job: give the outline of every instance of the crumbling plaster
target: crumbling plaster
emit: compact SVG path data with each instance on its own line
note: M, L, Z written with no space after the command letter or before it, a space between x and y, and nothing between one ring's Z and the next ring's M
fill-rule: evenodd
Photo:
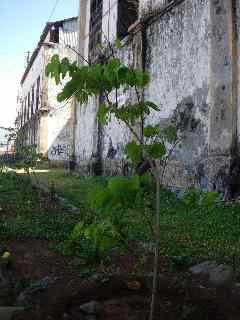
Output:
M131 35L124 39L120 54L125 63L134 63L134 57L138 57L139 61L143 60L142 67L150 74L151 80L144 93L146 98L153 101L162 107L161 112L151 114L148 121L164 125L173 119L177 121L182 137L181 145L177 148L174 154L174 160L169 168L170 176L175 178L170 183L182 185L194 184L230 195L235 187L233 182L238 179L238 151L240 129L239 100L240 89L238 80L240 56L240 39L239 35L240 27L240 1L230 0L140 0L139 23L131 29ZM118 160L123 159L123 145L129 140L130 136L126 128L114 120L108 125L99 131L101 136L95 134L100 140L101 149L100 154L104 160ZM94 123L92 117L96 116L97 106L91 106L92 112L84 111L84 123ZM84 135L77 138L82 143L81 149L86 150L90 138L84 140ZM82 124L83 114L81 118L77 119L78 127ZM88 159L90 152L85 153L84 160ZM114 29L111 21L107 28ZM106 6L109 0L103 0ZM129 99L128 93L123 99ZM81 158L81 151L77 157ZM94 149L92 144L90 148Z
M58 86L53 79L46 77L45 72L46 66L54 54L58 54L61 58L68 57L71 62L76 61L77 57L74 51L77 47L77 19L75 18L62 21L59 31L59 43L50 42L50 29L46 34L39 45L39 49L26 75L22 84L22 93L23 99L27 96L29 92L32 100L32 87L34 86L35 92L34 96L36 101L37 78L40 77L40 93L38 111L34 105L33 114L25 123L23 129L26 133L27 138L25 143L33 146L33 136L35 131L37 137L36 142L37 151L41 153L50 160L55 161L64 161L69 160L74 152L73 142L74 138L75 104L73 98L67 103L58 103L57 96L67 79L66 77Z

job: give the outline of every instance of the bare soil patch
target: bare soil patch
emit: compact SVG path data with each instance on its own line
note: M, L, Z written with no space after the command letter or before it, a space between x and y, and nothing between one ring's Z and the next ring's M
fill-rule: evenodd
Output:
M50 287L38 294L31 308L18 315L15 319L22 320L70 319L74 320L89 319L78 308L89 301L98 301L103 305L104 315L101 319L108 320L147 320L150 302L150 276L152 261L152 256L147 257L145 264L138 268L142 275L137 275L137 257L134 253L134 247L130 246L128 254L119 258L116 266L100 266L96 268L96 274L88 278L81 276L81 268L79 271L73 266L72 259L65 257L51 249L47 241L10 241L6 243L14 258L14 270L16 279L24 279L32 283L47 276L55 280ZM228 320L235 320L240 319L240 289L236 285L226 288L216 288L209 284L205 277L193 277L186 268L178 269L173 269L170 260L162 257L160 265L160 287L157 306L156 319L173 320L186 319L203 320L207 319Z

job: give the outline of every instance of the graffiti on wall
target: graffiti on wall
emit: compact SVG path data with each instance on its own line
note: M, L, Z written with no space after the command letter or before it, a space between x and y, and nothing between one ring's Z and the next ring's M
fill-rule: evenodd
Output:
M54 157L65 157L70 155L70 145L60 144L58 144L51 147L51 156Z

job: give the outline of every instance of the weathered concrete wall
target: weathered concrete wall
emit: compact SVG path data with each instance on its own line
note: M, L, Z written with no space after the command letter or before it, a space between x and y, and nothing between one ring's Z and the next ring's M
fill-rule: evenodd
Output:
M131 137L130 131L123 123L118 121L113 115L110 122L105 126L103 131L102 146L102 153L103 159L110 160L116 160L118 161L124 158L124 145L128 142ZM133 57L132 44L129 38L125 40L122 47L119 53L119 58L127 65L132 65L133 61ZM132 100L132 95L131 91L120 92L120 90L119 94L118 103L122 105L128 102L126 101ZM113 93L112 101L115 101L115 93Z
M22 93L23 99L28 96L29 92L32 100L32 88L34 85L34 103L36 99L37 80L40 76L40 92L38 110L34 104L33 113L26 122L23 129L26 134L26 138L25 143L31 145L35 144L37 147L37 151L41 153L46 157L54 161L64 161L69 160L74 151L73 142L74 136L73 132L74 128L74 110L75 106L73 98L66 104L57 102L57 96L67 79L67 78L62 81L61 85L56 85L54 80L46 77L45 72L46 65L54 54L58 54L62 58L67 57L72 61L76 61L77 57L75 52L70 48L77 49L77 19L71 19L60 22L59 37L59 43L50 42L50 29L45 35L44 40L42 35L40 46L22 84ZM30 115L30 110L27 111Z
M105 150L109 147L105 146L107 139L107 146L109 145L109 139L105 137L102 126L96 121L96 116L99 105L99 99L93 98L84 106L77 105L76 110L75 135L75 157L81 171L89 174L94 168L94 163L99 163L108 151ZM89 48L89 36L90 14L90 1L86 0L80 0L80 12L81 18L79 21L79 52L84 58L79 57L79 64L85 64L88 60ZM102 31L102 41L104 44L107 40L114 41L116 34L117 22L117 1L107 0L103 0ZM107 127L105 131L108 131Z
M68 105L67 107L57 110L51 110L48 116L48 156L49 160L60 161L64 161L69 160L71 156L73 151L72 140L72 133L71 126L72 128L71 117L71 110Z
M98 161L102 162L101 165L104 173L116 172L116 167L118 167L117 171L122 172L123 161L124 157L124 146L131 137L129 130L113 116L109 124L103 127L97 120L96 117L99 104L99 98L92 98L87 105L83 106L78 105L76 113L75 136L75 154L76 160L80 168L80 170L88 173L92 170L91 165ZM127 64L131 64L133 59L132 56L131 42L126 39L123 48L120 53L120 59ZM123 93L119 95L119 103L121 104L125 103L128 99L131 99L131 91ZM115 93L112 98L115 99ZM88 166L90 160L90 166Z
M152 114L148 121L161 122L174 114L176 118L186 117L184 131L187 137L184 145L178 152L177 159L187 164L185 169L181 168L179 175L183 176L189 169L191 175L196 174L193 170L194 163L206 159L208 142L209 87L209 5L208 1L197 0L193 1L187 0L162 16L157 17L146 29L146 70L150 73L151 81L145 93L146 97L163 106L162 112ZM111 123L105 127L102 133L102 157L106 160L111 159L118 160L123 159L123 147L131 137L126 127L112 119ZM140 1L140 13L146 15L154 9L164 8L170 3L166 1ZM125 43L120 54L123 61L127 64L133 64L134 51L130 37ZM89 139L80 138L82 150L88 148ZM95 122L91 118L96 114L87 112L87 121ZM77 116L79 125L84 121L82 114ZM127 100L129 94L124 94L122 101ZM85 153L85 159L90 155ZM84 122L86 122L86 112Z
M118 13L118 1L116 0L103 0L103 10L102 29L102 42L106 44L106 41L114 42L116 38L117 28L117 24L116 24Z
M86 106L78 106L76 112L76 116L75 139L75 145L76 159L78 162L92 159L97 151L98 131L98 127L96 119L96 115L98 106L98 102L96 98L92 98Z
M24 125L23 133L24 131L24 135L25 144L30 145L35 144L37 148L37 152L41 153L46 154L47 149L47 145L43 138L42 140L39 133L42 128L47 128L46 124L40 121L40 117L37 116L37 109L41 108L43 100L43 90L45 78L44 70L45 62L45 50L42 46L37 56L33 63L31 68L29 71L27 76L22 85L22 97L23 101L27 101L29 92L30 96L32 102L32 87L34 87L34 98L35 96L33 107L33 115L31 115L31 106L29 111L27 106L27 112L29 116L29 120L27 120L25 116L25 120L22 124ZM38 78L40 79L39 86L39 101L38 106L36 105L37 85ZM23 106L22 112L24 112L25 104Z
M74 110L75 106L74 99L70 99L69 103L63 102L61 103L57 101L57 96L61 91L64 85L68 80L67 76L65 79L61 81L61 84L57 86L54 80L49 78L47 82L48 102L49 111L48 116L48 135L45 137L48 141L48 159L55 161L65 161L69 160L72 155L74 151L73 141L74 133L73 134L74 126ZM71 49L67 48L65 44L58 44L53 47L47 49L46 54L46 61L49 61L54 54L58 54L60 58L68 57L69 60L73 62L77 60L77 56ZM74 36L71 35L73 43L74 45ZM76 37L76 28L75 30L75 35Z
M209 188L220 191L227 197L234 196L239 188L236 183L239 178L240 171L238 162L237 137L237 100L238 74L237 70L238 66L237 49L236 9L236 0L228 1L219 0L210 2L211 31L210 72L210 79L211 85L210 89L211 105L211 112L209 118L209 169L208 173L209 179Z
M162 106L161 112L153 112L148 119L149 122L158 123L165 126L172 118L176 121L182 137L181 145L175 151L173 161L169 168L167 183L182 185L194 184L232 195L235 181L240 178L239 154L240 126L239 102L240 98L239 70L240 62L240 2L233 0L139 0L140 23L132 29L133 41L130 37L126 39L120 54L125 63L136 64L134 60L139 59L138 67L144 67L149 72L151 80L144 92L146 98ZM86 111L84 115L78 113L78 126L83 126L81 116L86 126L87 121L91 123L88 133L100 140L100 153L105 165L110 160L115 163L124 159L123 146L131 137L127 129L114 120L96 135L93 124L97 106L91 105L90 111ZM115 31L114 22L107 13L103 20L103 28L105 33L110 28L113 36ZM78 137L81 142L81 152L92 146L88 144L92 138ZM129 99L129 93L122 97L123 101ZM84 159L88 161L90 153L85 153ZM109 0L104 0L105 9ZM134 98L130 93L130 99Z
M176 183L182 184L182 178L185 184L185 175L197 175L203 169L204 163L207 158L208 146L208 130L209 100L209 51L210 43L209 26L210 22L209 15L209 0L187 0L163 15L148 26L147 31L146 69L150 75L151 81L145 92L146 98L151 100L161 106L161 112L153 112L148 120L154 123L165 123L170 117L174 117L181 126L181 132L184 137L182 147L177 150L175 155L180 167L185 164L182 170L177 166L179 176ZM200 183L206 184L200 176Z
M240 83L239 79L240 65L240 2L238 1L236 1L236 23L237 41L237 56L238 58L237 62L237 66L236 70L237 74L238 75L236 81L237 79L237 122L238 142L238 152L240 149L239 150L240 144Z
M180 2L177 0L140 0L139 3L139 9L140 17L143 17L152 13L153 13L153 11L164 9L169 5L176 2Z
M31 92L32 86L35 85L34 90L35 88L35 93L36 95L36 91L37 85L36 87L38 77L40 76L40 93L42 90L42 84L44 76L44 72L45 58L44 48L42 47L39 52L39 53L34 62L30 70L29 71L28 75L22 85L22 97L23 99L27 97L28 93ZM34 112L36 107L34 104Z
M153 112L148 119L149 122L166 124L171 116L181 123L181 131L184 136L182 147L178 149L175 155L174 169L170 169L170 175L175 178L170 182L183 185L194 182L207 186L205 169L208 152L208 142L209 100L209 66L210 60L209 53L210 43L209 26L210 22L209 15L209 1L194 0L196 1L186 1L162 16L155 19L146 29L146 57L145 66L151 77L151 81L145 91L145 97L162 106L161 112ZM132 137L125 126L114 119L104 128L102 142L102 155L105 160L121 160L124 156L123 152L124 146ZM141 60L141 50L134 48L131 37L128 38L120 52L121 60L128 65L136 64L133 58ZM134 99L131 93L125 93L121 100ZM140 54L140 58L133 57ZM134 39L140 35L136 34Z

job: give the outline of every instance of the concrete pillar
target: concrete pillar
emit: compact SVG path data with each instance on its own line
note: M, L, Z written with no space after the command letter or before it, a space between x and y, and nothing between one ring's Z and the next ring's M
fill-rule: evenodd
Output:
M87 19L88 18L87 11L88 6L87 5L88 0L80 0L79 5L79 10L78 29L78 41L79 49L78 47L79 52L82 57L86 58L85 55L86 36L86 32L87 28L86 27L89 22ZM80 56L78 56L78 60L81 65L83 62L83 58L82 60Z
M42 154L45 158L48 158L48 116L49 112L48 97L48 77L46 77L45 72L42 77L42 86L41 99L39 111L38 115L39 119L38 136L38 140L39 144L37 150L38 148L38 152ZM46 66L50 60L51 58L50 52L51 51L46 48L45 47L44 58L44 65Z
M39 135L39 146L38 150L43 156L47 158L48 156L48 111L40 110L39 129L38 127Z
M234 0L209 0L210 10L211 31L210 56L210 104L211 106L209 124L209 183L210 189L216 190L226 194L231 192L232 177L231 176L231 167L237 152L236 148L237 144L237 76L237 62L235 16L235 11Z

